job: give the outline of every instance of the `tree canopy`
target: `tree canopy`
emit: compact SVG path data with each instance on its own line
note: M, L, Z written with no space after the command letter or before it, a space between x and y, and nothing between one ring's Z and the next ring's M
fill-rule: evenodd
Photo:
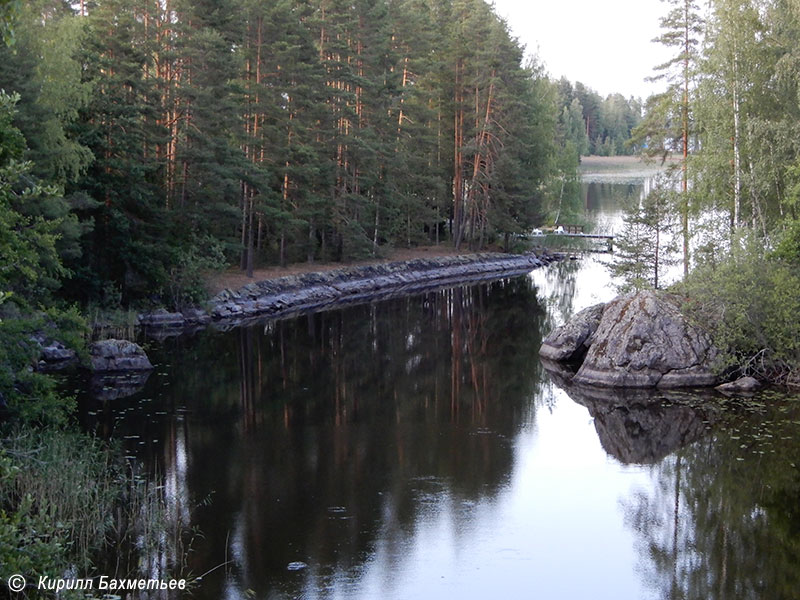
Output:
M63 286L65 295L86 302L159 300L175 280L175 270L223 255L251 273L255 263L351 259L383 252L385 248L444 242L473 247L508 243L509 237L539 224L551 208L553 191L572 179L581 153L630 153L625 143L639 118L640 102L617 95L603 99L583 85L549 81L541 64L526 56L504 22L484 0L220 0L213 2L99 0L77 4L61 0L14 3L14 43L0 49L0 88L21 97L13 122L26 141L20 158L29 162L30 177L56 191L50 216L60 218L59 256L73 277Z

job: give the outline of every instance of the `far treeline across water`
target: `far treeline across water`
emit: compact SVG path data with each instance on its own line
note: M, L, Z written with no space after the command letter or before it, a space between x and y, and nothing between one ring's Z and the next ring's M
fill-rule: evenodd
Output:
M641 117L641 101L616 94L605 98L579 83L550 80L537 60L528 58L505 24L483 0L178 0L134 2L125 0L15 2L14 31L0 51L4 169L12 162L19 167L2 208L40 222L54 254L46 261L31 259L38 297L47 289L75 302L104 306L154 304L181 305L201 299L200 272L237 263L248 272L256 265L363 258L391 248L445 242L475 249L492 244L508 248L512 235L542 224L553 207L567 196L576 198L579 154L616 155L638 150L627 142ZM5 272L0 280L7 291L22 291L23 284ZM22 189L36 190L21 201Z

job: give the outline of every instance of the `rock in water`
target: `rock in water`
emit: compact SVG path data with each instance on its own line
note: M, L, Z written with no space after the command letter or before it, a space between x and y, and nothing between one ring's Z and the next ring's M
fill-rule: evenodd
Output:
M742 394L751 394L761 389L762 386L758 380L752 377L742 377L734 381L723 384L716 387L717 390L725 394L731 395Z
M90 367L93 372L101 372L144 371L154 369L144 351L138 344L125 340L108 339L90 344Z
M563 361L579 358L583 347L588 349L579 370L573 379L575 383L609 387L637 388L652 387L668 388L709 386L716 383L717 378L713 370L718 353L705 333L687 322L674 302L668 297L649 290L619 297L608 304L595 306L581 312L569 323L554 331L546 338L540 351L543 357Z
M544 340L539 352L543 358L560 362L579 359L585 354L589 346L587 341L597 329L604 311L605 305L601 303L583 310L578 313L566 324L552 331Z
M574 382L609 387L660 387L664 388L706 386L716 383L717 378L712 369L718 354L707 335L686 321L673 301L652 291L644 291L620 297L606 305L599 325L589 341L589 349Z

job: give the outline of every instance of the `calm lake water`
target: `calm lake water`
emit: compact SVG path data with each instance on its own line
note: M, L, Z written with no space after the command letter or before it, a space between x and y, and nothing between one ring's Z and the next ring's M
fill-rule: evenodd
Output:
M800 398L769 392L745 402L687 393L665 396L599 393L591 397L564 390L545 372L536 355L544 335L579 309L616 295L601 254L535 271L529 276L335 310L223 333L208 332L149 345L157 369L138 394L114 400L81 400L84 426L123 443L137 468L162 482L172 507L160 548L150 553L144 571L156 574L179 549L170 535L179 524L192 537L185 572L201 578L190 597L201 599L291 598L360 599L474 598L611 599L786 599L800 596ZM597 180L584 186L586 211L601 226L619 226L619 197L641 194L642 179Z

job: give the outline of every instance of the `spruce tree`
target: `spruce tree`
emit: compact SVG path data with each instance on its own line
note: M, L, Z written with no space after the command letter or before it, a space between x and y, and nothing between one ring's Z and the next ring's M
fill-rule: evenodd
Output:
M679 200L674 188L674 184L668 177L661 175L650 192L639 201L625 208L623 219L624 225L621 234L615 238L615 248L614 261L611 268L612 273L623 280L621 287L625 291L633 289L659 289L663 281L664 268L674 263L675 246L673 237L675 207Z

